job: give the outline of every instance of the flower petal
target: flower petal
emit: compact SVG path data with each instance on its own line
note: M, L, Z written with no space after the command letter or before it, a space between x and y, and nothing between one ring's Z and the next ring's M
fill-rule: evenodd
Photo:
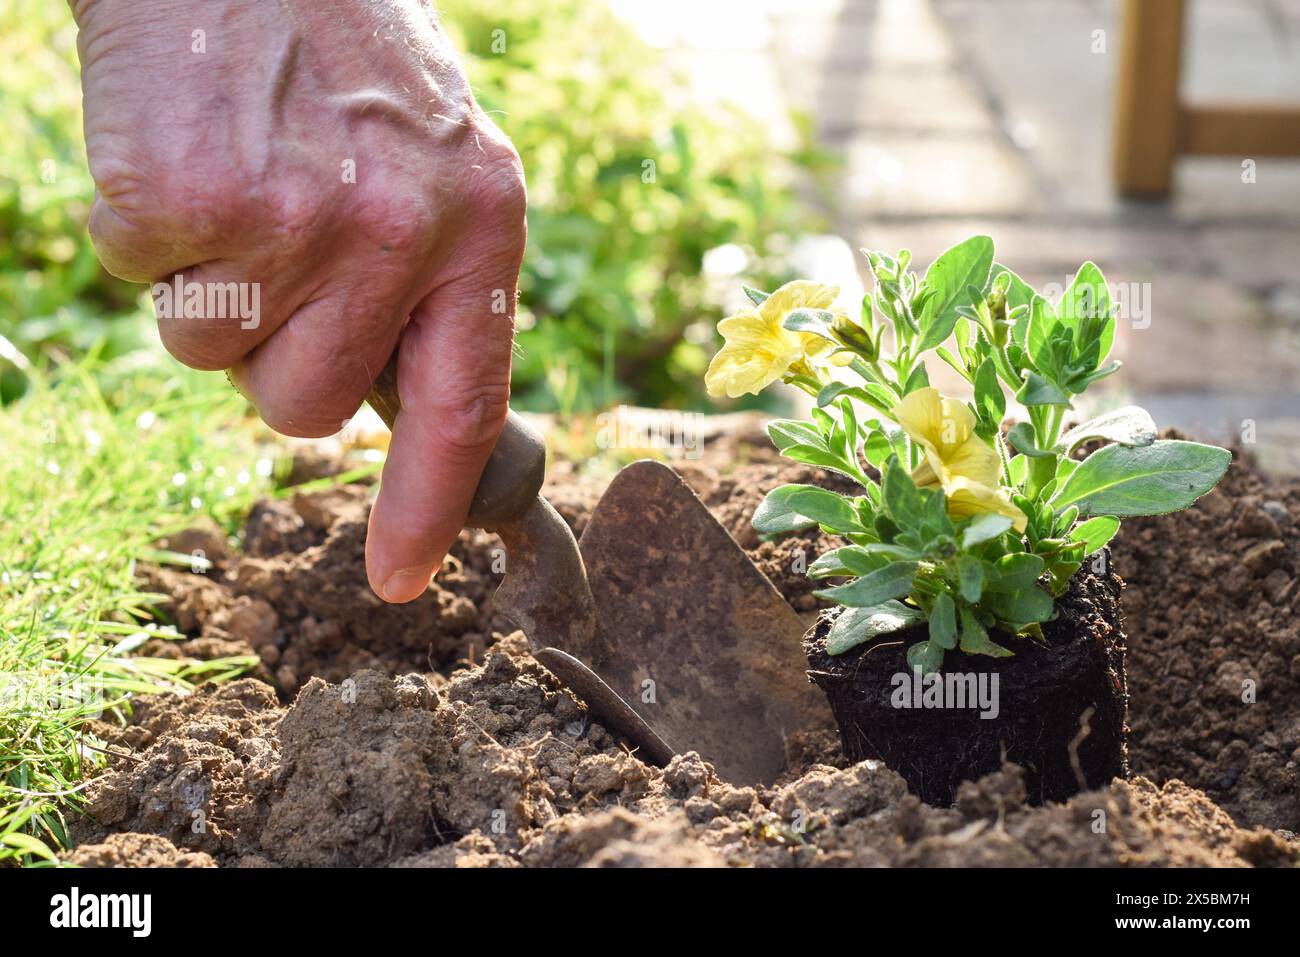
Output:
M950 475L963 477L985 486L997 487L1000 471L1000 462L996 451L972 434L961 446L945 455L941 447L940 454L946 470Z
M986 513L1000 514L1010 518L1017 533L1023 533L1027 525L1027 518L1000 489L981 484L959 476L944 485L947 498L949 514L955 517L961 517Z
M705 377L707 390L711 396L736 398L747 393L757 394L768 385L781 378L789 367L791 361L789 355L778 355L762 349L754 350L743 347L736 347L729 343L714 356Z
M942 408L939 435L933 439L940 448L941 453L945 459L949 458L971 437L976 421L974 415L964 402L949 398L943 398L941 404Z
M915 391L903 398L893 409L891 414L912 440L920 443L928 449L938 451L943 411L942 399L938 390L932 387L926 387Z
M739 312L720 321L717 326L719 333L723 335L729 345L745 343L759 345L769 340L773 334L770 324L760 316L757 310L752 307L746 307Z
M914 484L921 488L928 488L939 487L941 484L939 476L934 467L938 457L927 450L925 457L917 468L912 472L911 477ZM942 462L937 463L942 469Z
M775 291L758 307L765 319L774 322L779 326L785 315L792 310L800 308L828 309L839 294L839 287L827 286L809 280L794 280L783 285Z

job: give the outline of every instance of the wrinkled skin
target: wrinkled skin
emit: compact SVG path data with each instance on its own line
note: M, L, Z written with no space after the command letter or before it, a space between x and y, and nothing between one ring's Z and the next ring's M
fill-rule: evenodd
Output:
M78 26L89 168L98 188L88 229L107 270L131 281L258 284L258 316L179 316L155 295L162 341L175 358L197 369L225 370L273 429L306 438L334 433L354 414L389 356L397 349L400 413L370 526L366 562L372 588L390 602L410 601L421 594L461 528L480 474L507 414L516 284L525 243L525 187L517 154L473 100L467 81L428 5L417 0L323 3L317 0L86 0L72 3Z

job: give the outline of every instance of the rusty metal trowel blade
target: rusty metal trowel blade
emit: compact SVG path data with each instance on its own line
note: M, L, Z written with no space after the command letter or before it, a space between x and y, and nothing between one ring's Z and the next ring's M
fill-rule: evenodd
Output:
M808 681L800 640L805 628L799 617L674 470L647 459L628 466L616 476L595 509L579 543L597 610L598 631L590 666L678 753L695 749L732 784L770 783L785 766L784 736L818 722L826 710L819 691Z

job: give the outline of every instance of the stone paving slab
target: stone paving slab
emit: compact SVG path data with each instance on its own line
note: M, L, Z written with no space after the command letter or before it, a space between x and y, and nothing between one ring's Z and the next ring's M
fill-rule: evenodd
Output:
M1277 3L1254 0L1198 0L1190 5L1190 17L1184 49L1184 94L1192 99L1300 101L1300 47L1296 25L1289 22Z
M1224 276L1245 288L1262 291L1281 286L1300 286L1300 225L1283 225L1273 226L1224 224L1203 231L1203 238L1208 251Z
M1300 237L1300 158L1244 157L1198 157L1181 160L1175 169L1173 189L1168 209L1172 218L1185 221L1220 221L1255 222L1264 225L1281 222L1291 223L1296 234ZM1242 161L1253 158L1255 182L1242 182Z
M824 143L829 146L841 145L860 129L893 133L996 134L998 130L996 119L976 91L958 75L948 72L911 72L903 67L865 71L825 71L818 75L802 70L790 69L784 79L784 90L798 102L817 104L817 127Z
M863 131L844 147L845 166L840 188L841 212L850 223L915 216L923 210L925 216L1026 216L1044 208L1030 169L1008 144L995 137L966 137Z

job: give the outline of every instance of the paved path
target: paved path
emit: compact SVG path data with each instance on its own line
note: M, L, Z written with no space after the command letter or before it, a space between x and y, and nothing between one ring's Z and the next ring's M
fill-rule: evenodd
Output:
M630 0L614 4L687 67L702 92L739 102L791 136L782 112L789 106L812 116L820 143L841 153L844 163L833 216L837 232L854 247L911 248L920 263L977 230L994 236L1002 259L1035 284L1065 283L1078 263L1090 257L1143 308L1121 327L1117 348L1127 367L1119 378L1129 395L1152 408L1158 419L1222 441L1253 431L1267 468L1300 474L1300 161L1257 158L1254 182L1242 182L1242 157L1184 160L1178 166L1175 193L1168 203L1133 203L1115 197L1110 179L1112 89L1119 47L1118 3L1108 0L664 0L652 10ZM1189 97L1300 100L1300 0L1193 0L1184 88Z

